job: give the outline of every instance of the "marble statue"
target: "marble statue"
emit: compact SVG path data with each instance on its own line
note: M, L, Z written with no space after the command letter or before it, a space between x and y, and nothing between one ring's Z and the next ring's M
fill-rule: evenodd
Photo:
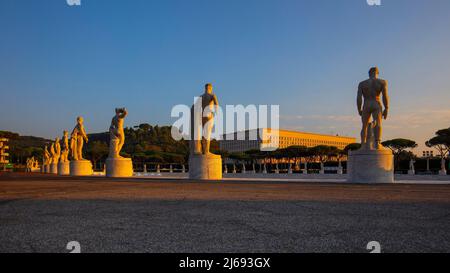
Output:
M69 142L68 131L64 129L63 133L62 142L62 148L60 148L61 151L57 169L57 173L60 175L69 175L70 173L70 163L68 159L69 153Z
M59 138L56 138L54 142L51 144L50 151L50 165L49 172L53 174L57 174L58 172L58 164L60 156L61 150L59 142Z
M222 179L222 161L221 156L210 153L210 146L212 130L214 126L214 113L217 113L219 106L217 97L213 92L212 84L207 83L205 86L204 92L195 102L191 109L191 138L190 145L189 168L189 179L210 180L218 180Z
M60 162L68 162L69 148L68 131L66 130L64 130L63 134L62 143L62 147L60 159Z
M78 160L84 160L83 156L82 155L82 151L84 143L85 140L86 144L88 142L88 138L83 124L84 120L81 116L77 118L77 123L73 130L71 134L71 140L72 156L73 160L77 161Z
M44 164L46 165L50 164L51 160L51 155L49 151L48 150L48 146L46 145L44 149Z
M212 84L205 84L205 89L204 94L201 95L191 109L191 139L192 137L191 146L192 144L191 151L195 154L206 154L210 153L210 147L211 135L214 124L214 109L216 114L219 106L217 97L213 92L213 88ZM195 105L198 103L200 105Z
M379 70L376 66L369 69L369 79L359 83L357 95L357 109L362 121L361 140L361 149L349 152L348 161L348 181L354 183L394 183L394 168L392 151L381 146L382 132L382 120L387 119L389 109L388 82L379 78Z
M49 150L50 156L50 163L53 163L56 156L54 155L56 154L55 149L55 144L53 143L51 143L50 148L50 152Z
M409 169L413 171L415 170L414 164L415 162L412 158L409 163Z
M109 158L123 158L120 156L120 152L124 144L125 138L124 127L123 129L124 119L128 113L125 108L115 108L115 115L112 119L111 124L109 129L110 135L110 141Z
M52 163L53 163L57 164L59 161L61 155L61 151L60 140L57 136L55 139L55 141L52 145L53 149L54 149L54 153L52 157Z
M70 148L72 152L72 159L69 163L70 175L75 176L88 176L93 174L92 163L88 160L84 159L82 153L84 142L88 143L88 138L83 124L84 120L81 116L77 118L77 123L73 130L71 134Z
M44 149L43 155L42 172L45 173L49 173L50 171L50 166L49 166L51 162L51 155L49 151L48 150L48 146L46 145Z
M124 144L125 138L124 127L123 129L124 122L124 118L129 114L125 108L115 108L115 115L112 119L109 130L110 134L110 138L109 155L106 161L105 168L105 173L107 177L129 177L133 175L133 165L131 159L120 156L120 152Z
M360 83L358 87L357 102L357 109L362 119L361 142L362 146L366 146L368 142L367 139L369 124L372 116L374 128L373 129L374 136L373 143L374 149L378 149L381 147L382 127L382 118L387 119L388 115L389 105L388 86L388 82L382 79L378 78L379 74L379 69L376 67L372 67L369 72L369 79L366 80ZM380 100L381 95L384 107L384 111Z
M415 168L414 163L415 165L415 161L412 157L409 162L409 167L408 174L411 175L415 175Z
M32 158L32 162L33 162L32 166L34 169L38 169L39 168L39 164L38 160L36 160L33 156Z
M31 164L31 158L27 158L26 163L26 172L31 172L31 167L32 169Z

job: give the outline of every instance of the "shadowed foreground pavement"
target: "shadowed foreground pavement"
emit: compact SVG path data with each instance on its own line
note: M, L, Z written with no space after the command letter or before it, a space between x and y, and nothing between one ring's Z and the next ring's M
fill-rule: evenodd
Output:
M0 174L0 252L69 252L65 248L69 241L80 241L82 252L367 252L366 246L369 241L380 241L383 252L450 252L450 187L446 185L365 185L300 183L238 182L203 183L172 180L151 180L59 177L46 175Z

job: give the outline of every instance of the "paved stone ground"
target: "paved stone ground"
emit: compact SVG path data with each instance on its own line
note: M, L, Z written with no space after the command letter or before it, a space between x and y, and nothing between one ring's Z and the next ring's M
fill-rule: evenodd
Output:
M366 246L369 241L380 241L383 252L450 252L450 187L446 185L362 185L336 184L247 182L229 181L217 183L201 183L193 181L57 177L49 175L0 174L0 252L69 252L64 248L69 241L79 241L83 252L367 252Z

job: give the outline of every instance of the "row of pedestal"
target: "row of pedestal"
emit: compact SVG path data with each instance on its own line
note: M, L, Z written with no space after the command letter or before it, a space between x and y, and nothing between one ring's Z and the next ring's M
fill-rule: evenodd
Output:
M82 176L88 176L93 175L93 167L91 161L87 160L79 160L75 161L54 163L47 165L42 165L42 173L48 173L61 175ZM108 158L106 161L106 166L105 175L108 177L131 177L133 174L133 169L132 162L130 158Z

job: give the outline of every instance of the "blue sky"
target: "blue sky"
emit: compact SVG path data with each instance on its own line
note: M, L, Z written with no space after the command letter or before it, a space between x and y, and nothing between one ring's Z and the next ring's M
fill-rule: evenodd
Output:
M385 138L404 137L414 139L421 143L438 129L450 126L450 65L450 0L383 0L380 7L368 6L365 0L177 0L82 0L79 7L68 6L65 0L0 0L0 92L1 96L0 129L53 138L64 129L72 129L77 115L84 115L88 132L99 132L108 130L114 107L126 106L130 113L125 125L131 126L146 122L153 124L171 124L170 111L175 104L192 104L193 96L201 93L204 82L212 82L221 104L280 104L281 128L357 136L360 124L355 107L355 96L358 82L365 79L370 66L379 65L382 78L389 80L392 104L390 118L385 124Z

